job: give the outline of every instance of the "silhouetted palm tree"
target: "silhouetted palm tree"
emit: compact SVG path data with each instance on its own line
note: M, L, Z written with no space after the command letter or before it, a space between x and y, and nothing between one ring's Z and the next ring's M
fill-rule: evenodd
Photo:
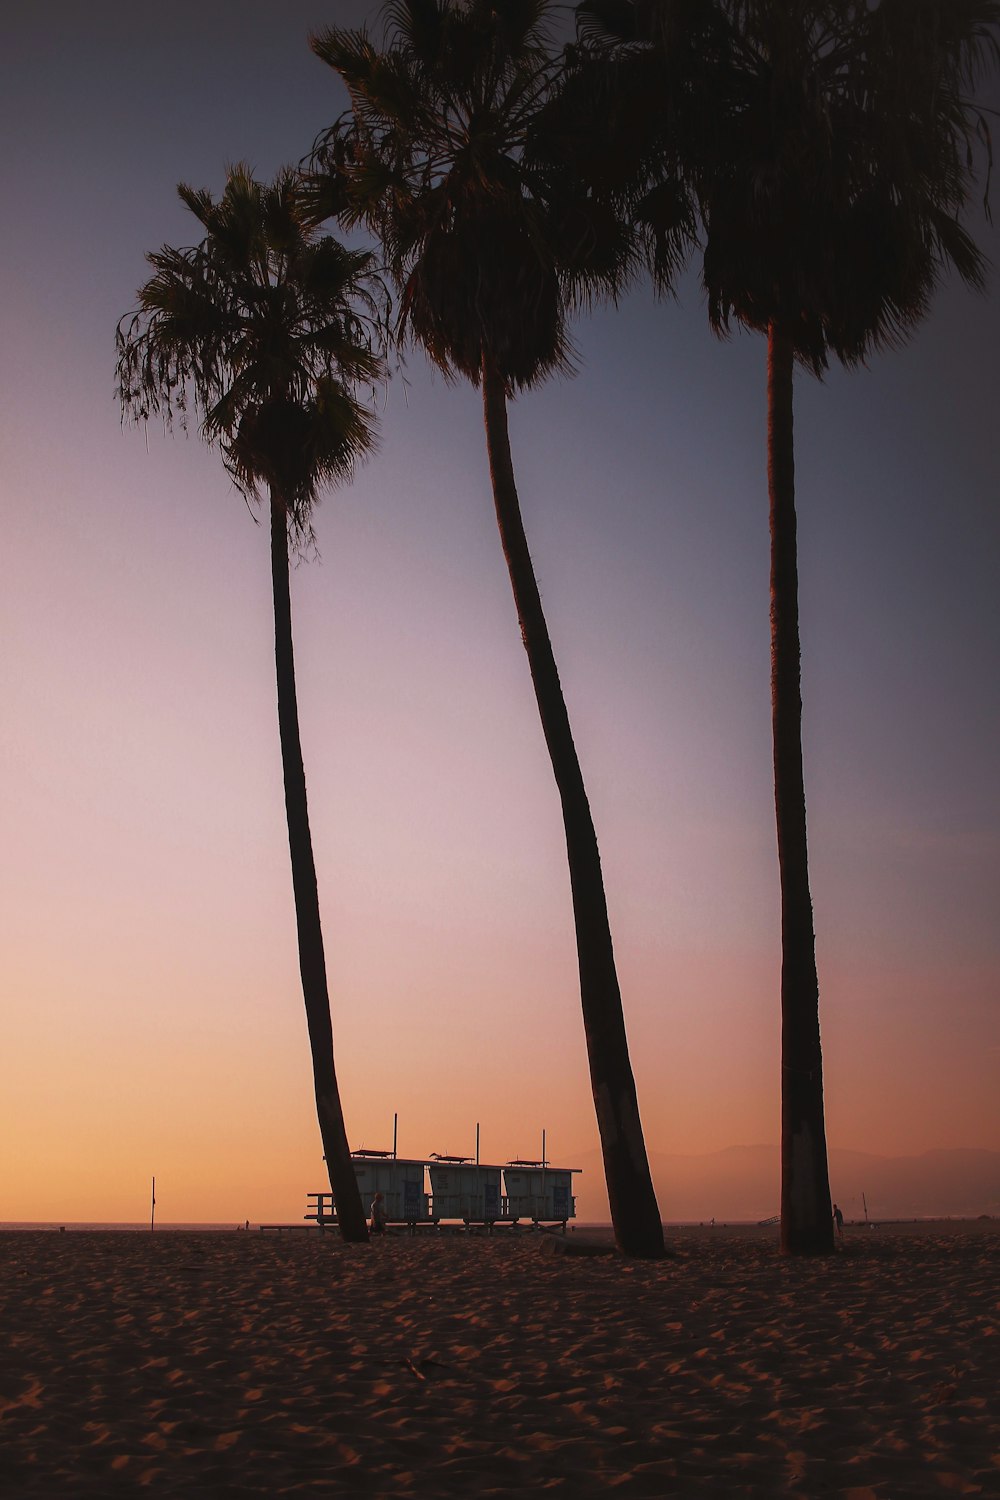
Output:
M345 480L374 443L373 421L357 399L358 386L378 376L382 367L373 341L378 309L370 255L349 250L331 236L317 237L302 211L298 174L285 168L271 185L262 185L242 166L230 170L221 199L182 185L178 193L206 232L200 244L190 249L163 248L147 257L155 272L139 291L139 309L118 325L118 388L124 411L143 421L153 412L183 415L189 402L200 416L202 435L220 448L227 469L244 495L255 499L266 491L270 516L278 716L301 974L311 1050L319 1125L341 1231L352 1242L367 1240L366 1221L348 1145L335 1070L328 988L296 702L289 581L289 544L309 534L311 509L323 484Z
M657 177L655 155L672 175L679 156L698 197L705 236L703 274L712 329L725 333L733 319L768 338L768 467L771 543L771 692L782 942L782 1248L790 1254L833 1250L825 1131L815 943L808 871L801 735L800 659L792 416L793 369L796 360L821 376L831 356L855 366L871 351L902 343L927 311L933 290L950 265L972 286L981 287L984 261L961 221L973 176L970 145L984 124L968 93L984 64L997 59L998 0L587 0L577 9L584 31L617 39L613 70L617 90L637 112L636 92L658 75L661 91L644 93L647 129L643 169L630 188L639 221ZM656 277L655 242L649 258Z
M562 63L546 36L553 0L396 0L385 7L386 39L380 48L367 33L330 29L312 40L313 49L346 82L352 109L324 138L314 159L328 208L377 232L400 296L401 336L410 336L449 377L463 376L480 388L496 515L545 738L561 799L573 898L585 1033L613 1223L620 1248L638 1257L663 1255L662 1227L650 1175L629 1055L596 834L522 521L508 435L507 399L572 362L567 326L571 298L618 286L628 270L628 235L597 199L535 148L533 129L558 80Z

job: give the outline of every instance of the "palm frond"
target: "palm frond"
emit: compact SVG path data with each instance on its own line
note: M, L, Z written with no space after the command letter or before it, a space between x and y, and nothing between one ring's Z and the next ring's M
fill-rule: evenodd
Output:
M437 0L387 0L381 14L387 38L404 46L422 65L435 64L440 56L444 41L446 25L446 7Z

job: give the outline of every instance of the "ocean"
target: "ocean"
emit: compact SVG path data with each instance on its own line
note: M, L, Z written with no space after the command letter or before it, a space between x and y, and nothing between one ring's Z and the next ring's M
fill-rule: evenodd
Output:
M133 1222L25 1222L0 1222L0 1232L47 1231L105 1231L152 1232L148 1221L143 1223ZM198 1231L229 1232L245 1229L245 1224L223 1223L173 1223L156 1221L154 1232Z

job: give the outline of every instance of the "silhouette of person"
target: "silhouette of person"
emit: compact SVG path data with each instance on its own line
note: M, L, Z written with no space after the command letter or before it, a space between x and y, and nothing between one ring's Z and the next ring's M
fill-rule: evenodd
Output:
M386 1209L384 1197L382 1191L377 1191L370 1206L371 1224L371 1233L376 1234L384 1234L386 1230Z
M835 1222L838 1237L842 1239L843 1235L844 1216L838 1204L834 1203L832 1216Z

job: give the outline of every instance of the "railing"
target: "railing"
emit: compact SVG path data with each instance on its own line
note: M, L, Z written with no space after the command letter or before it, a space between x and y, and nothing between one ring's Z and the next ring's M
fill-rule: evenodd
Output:
M303 1216L305 1220L315 1220L321 1229L328 1222L336 1222L336 1218L332 1192L325 1191L307 1193L309 1211Z
M557 1206L548 1199L535 1195L499 1196L495 1204L488 1206L463 1194L439 1194L436 1202L433 1195L426 1195L427 1211L410 1215L406 1204L401 1218L389 1212L391 1222L414 1223L436 1223L442 1220L483 1223L506 1221L515 1223L524 1218L532 1222L563 1223L576 1215L576 1196L569 1197L568 1206L561 1204ZM332 1191L322 1190L307 1193L308 1209L303 1218L317 1223L320 1228L336 1223L336 1213Z

